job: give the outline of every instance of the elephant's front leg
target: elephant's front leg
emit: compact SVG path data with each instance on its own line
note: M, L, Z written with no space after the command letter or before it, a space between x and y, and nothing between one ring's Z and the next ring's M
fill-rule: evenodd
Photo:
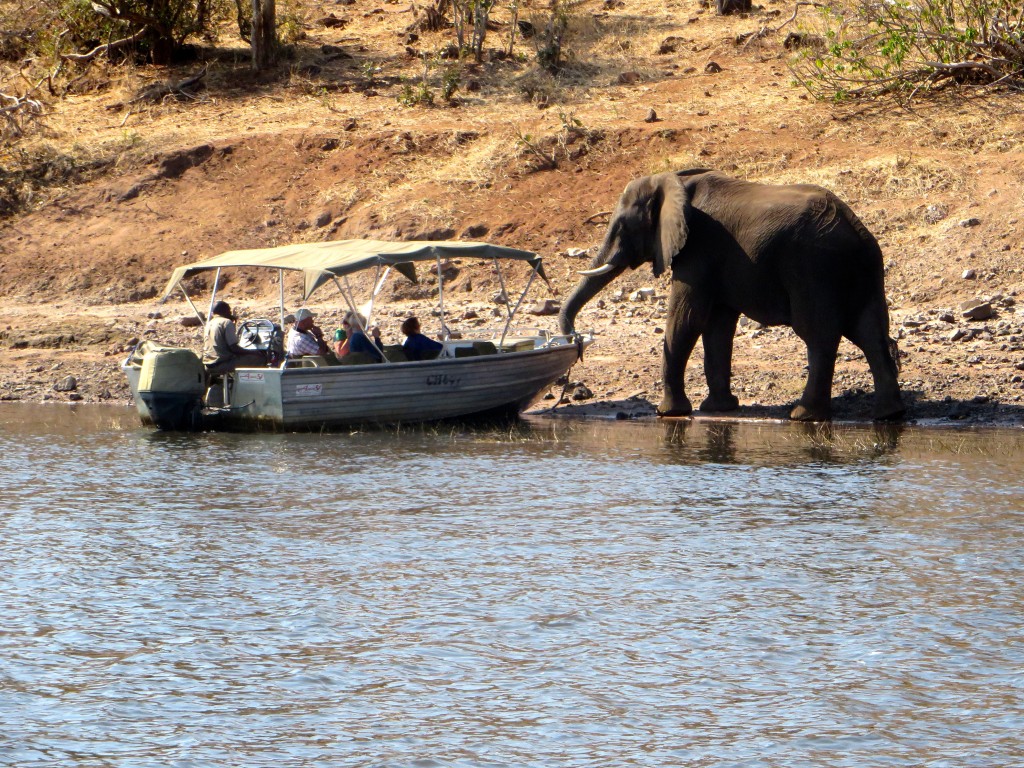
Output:
M708 312L701 302L697 301L688 287L681 287L678 283L673 286L670 298L668 322L663 347L663 373L664 397L657 409L658 416L686 416L692 413L692 405L685 393L684 379L686 366L693 349L705 326Z
M731 391L731 368L734 336L739 314L735 311L722 307L716 307L712 312L703 333L704 363L705 376L709 390L709 395L700 405L700 411L719 412L736 410L740 403Z

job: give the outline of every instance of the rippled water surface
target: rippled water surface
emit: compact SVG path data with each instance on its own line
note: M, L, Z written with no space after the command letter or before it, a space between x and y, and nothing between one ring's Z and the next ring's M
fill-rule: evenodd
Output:
M531 421L513 430L418 429L347 434L171 435L142 430L128 410L3 405L0 416L0 765L24 766L851 766L1024 766L1024 480L1024 432L964 432L712 422L655 424Z

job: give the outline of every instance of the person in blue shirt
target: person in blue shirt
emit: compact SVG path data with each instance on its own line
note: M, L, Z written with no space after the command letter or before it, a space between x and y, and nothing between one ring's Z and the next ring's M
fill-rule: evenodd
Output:
M401 332L407 337L403 345L406 356L410 361L429 359L435 358L444 346L440 342L433 340L422 334L419 320L414 316L406 319L401 326Z
M373 340L368 337L365 331L366 325L366 318L360 314L350 311L344 317L342 325L347 337L337 351L339 357L354 353L365 353L369 355L377 362L383 362L382 344L380 338L380 329L374 325L370 330Z

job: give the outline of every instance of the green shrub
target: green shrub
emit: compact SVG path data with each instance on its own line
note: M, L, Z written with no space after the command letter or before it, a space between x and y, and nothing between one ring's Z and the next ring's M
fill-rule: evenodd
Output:
M819 7L813 24L824 44L799 50L790 66L800 83L818 98L838 99L887 94L909 98L925 89L948 84L1003 84L1024 87L1024 7L1019 0L859 0L853 8L844 9L837 6Z
M45 3L17 0L0 5L0 27L20 56L42 57L52 61L62 54L84 54L98 47L141 34L130 46L116 47L107 50L107 56L133 56L161 63L169 62L187 41L212 35L216 25L235 12L235 0L57 0Z

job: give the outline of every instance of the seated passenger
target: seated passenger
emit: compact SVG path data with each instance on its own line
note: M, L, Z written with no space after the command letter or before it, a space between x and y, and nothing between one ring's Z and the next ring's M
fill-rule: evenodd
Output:
M234 323L235 319L227 302L218 300L211 309L211 316L205 327L204 336L203 361L208 372L213 375L225 373L244 367L264 367L267 363L266 355L261 351L247 349L239 346L237 333Z
M433 340L422 334L419 320L414 316L405 320L401 326L401 332L407 337L403 345L404 352L410 361L428 359L433 359L443 348L443 343Z
M308 308L301 308L296 312L293 327L289 330L286 340L286 351L289 356L296 357L307 355L325 355L329 348L324 340L322 330L313 323L314 314Z
M354 353L365 353L369 355L377 362L383 362L382 344L380 338L380 330L376 325L369 328L373 338L372 342L365 332L366 324L366 318L360 314L350 311L345 316L342 323L346 338L336 350L339 357Z

